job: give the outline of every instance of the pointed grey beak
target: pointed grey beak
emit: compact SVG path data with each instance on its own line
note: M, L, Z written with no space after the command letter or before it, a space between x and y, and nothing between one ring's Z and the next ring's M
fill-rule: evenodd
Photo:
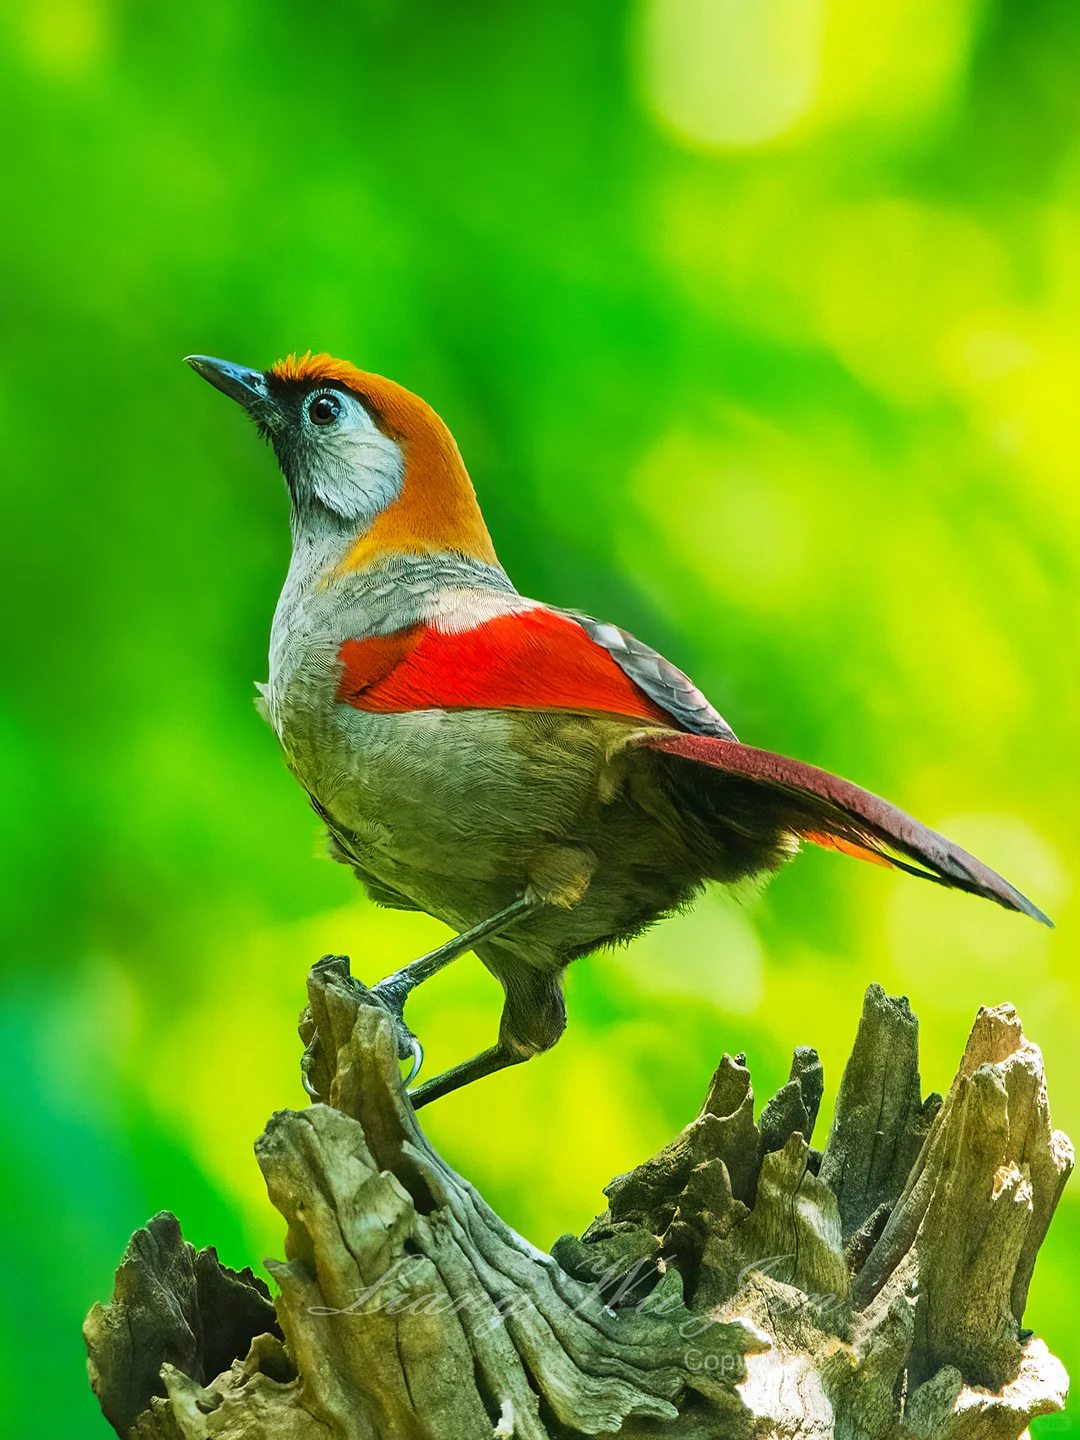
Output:
M273 405L267 386L266 375L260 371L208 356L193 355L185 357L185 362L212 385L240 404L257 418L264 421L269 418L267 412Z

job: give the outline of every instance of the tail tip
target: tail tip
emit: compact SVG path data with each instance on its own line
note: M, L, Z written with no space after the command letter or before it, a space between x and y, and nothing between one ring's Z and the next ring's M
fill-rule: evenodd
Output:
M1009 907L1029 917L1044 926L1052 930L1057 928L1050 917L1024 895L1010 886Z

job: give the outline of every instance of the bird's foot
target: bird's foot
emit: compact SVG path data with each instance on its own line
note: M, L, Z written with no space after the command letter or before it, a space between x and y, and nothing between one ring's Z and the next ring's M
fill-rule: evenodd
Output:
M394 984L394 977L390 977L369 989L368 995L379 1003L391 1016L397 1053L400 1060L412 1059L412 1067L405 1083L410 1084L419 1072L424 1058L423 1049L418 1039L405 1022L403 1016L404 1005L412 987L404 987Z
M348 958L339 956L325 956L318 965L335 970L340 981L357 992L365 1004L376 1003L390 1016L396 1053L399 1059L412 1061L405 1083L410 1084L419 1072L424 1059L422 1046L403 1019L404 1002L412 987L401 983L393 976L371 988L350 974ZM301 1079L304 1089L314 1103L321 1103L329 1098L318 1087L326 1088L326 1077L318 1031L309 1008L301 1018L300 1033L306 1045L301 1060Z

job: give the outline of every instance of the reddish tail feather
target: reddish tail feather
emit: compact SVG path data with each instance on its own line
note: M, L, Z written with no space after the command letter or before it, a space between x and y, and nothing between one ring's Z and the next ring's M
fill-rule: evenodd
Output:
M978 859L882 799L848 781L810 765L732 741L690 734L668 732L647 732L638 742L652 749L748 780L784 801L784 823L798 838L880 864L895 867L945 886L979 895L1052 927L1050 919L1015 888Z

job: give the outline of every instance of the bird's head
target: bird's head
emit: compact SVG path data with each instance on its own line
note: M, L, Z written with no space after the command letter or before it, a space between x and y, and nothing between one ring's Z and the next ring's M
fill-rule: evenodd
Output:
M431 406L396 383L325 354L287 357L264 372L205 356L187 356L187 363L218 389L242 405L272 445L289 487L296 530L302 535L330 529L342 536L338 571L360 570L386 553L428 553L448 551L498 563L468 475L453 437Z

